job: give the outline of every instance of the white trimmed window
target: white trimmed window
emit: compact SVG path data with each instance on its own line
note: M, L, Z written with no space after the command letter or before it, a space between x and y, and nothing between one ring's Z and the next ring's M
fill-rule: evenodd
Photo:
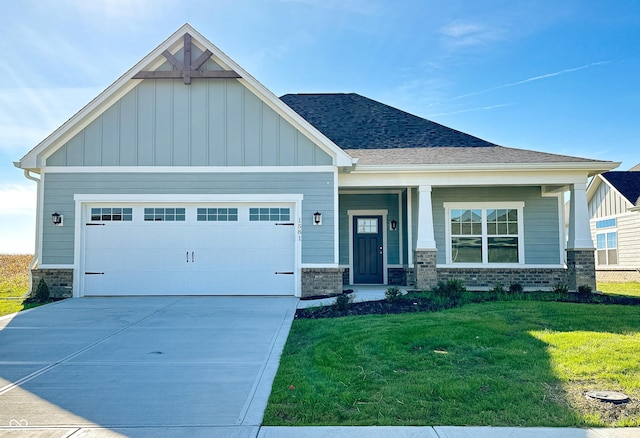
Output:
M610 218L596 221L597 265L618 265L617 239L617 218Z
M444 203L446 214L447 264L477 265L524 264L523 231L523 202L500 202L492 203Z

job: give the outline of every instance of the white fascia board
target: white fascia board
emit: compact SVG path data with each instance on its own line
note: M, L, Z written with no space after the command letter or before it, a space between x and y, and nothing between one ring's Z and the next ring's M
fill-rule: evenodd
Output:
M591 176L614 169L620 165L620 162L597 161L590 161L588 162L569 162L547 163L498 163L466 164L429 164L407 165L358 165L352 173L400 173L449 172L474 172L533 171L586 171Z
M547 168L541 169L524 168L518 170L500 167L491 169L477 170L466 170L444 169L436 171L432 169L420 172L416 171L376 172L366 172L356 171L349 173L339 173L339 179L340 189L372 187L411 187L423 185L440 186L481 186L528 185L555 185L584 184L587 178L588 171L583 169L551 169Z
M83 129L138 84L142 81L131 79L141 70L152 70L160 66L165 60L162 54L165 50L172 52L176 50L182 43L184 35L188 32L192 37L192 42L202 49L207 49L211 51L216 62L225 68L233 70L242 77L239 81L257 95L264 102L306 135L310 140L334 158L334 166L351 166L355 163L350 156L301 117L218 48L188 24L185 24L160 45L124 74L77 113L24 156L16 165L23 169L37 169L41 167L45 159L72 137Z
M587 199L589 202L597 190L598 186L604 182L610 186L610 184L600 175L595 175L589 182L587 189Z
M336 170L335 166L326 165L328 166L65 166L41 167L41 173L334 173Z

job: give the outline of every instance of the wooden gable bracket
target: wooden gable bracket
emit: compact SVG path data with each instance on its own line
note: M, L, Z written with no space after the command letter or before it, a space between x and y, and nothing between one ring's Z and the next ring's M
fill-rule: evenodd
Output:
M185 84L191 84L191 79L211 78L216 79L227 79L240 78L241 76L232 70L199 70L212 55L212 52L207 49L194 61L192 61L192 45L191 34L185 33L184 38L183 62L179 61L176 57L167 50L163 51L163 55L172 65L174 70L168 71L141 71L134 75L132 79L172 79L183 78Z

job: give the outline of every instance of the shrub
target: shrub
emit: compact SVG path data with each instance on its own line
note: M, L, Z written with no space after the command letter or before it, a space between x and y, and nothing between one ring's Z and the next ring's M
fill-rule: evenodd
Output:
M33 293L31 297L24 301L27 303L32 303L43 304L48 302L50 298L50 292L45 280L41 278L36 289L35 293Z
M497 282L494 286L490 291L493 294L504 294L506 291L504 287L501 283Z
M582 285L578 287L578 293L581 294L590 294L592 293L592 289L590 286L586 285Z
M522 293L524 289L523 290L523 286L519 283L511 283L509 287L509 293L515 294L516 293Z
M564 284L560 283L559 283L555 285L552 290L553 292L559 294L563 294L568 292L568 286Z
M398 287L389 287L385 292L385 296L388 302L395 302L399 300L402 295L402 293Z
M433 291L436 296L452 298L455 299L460 297L466 290L463 281L458 279L451 279L446 282L439 281L437 285L433 290Z
M343 311L347 310L349 306L353 301L353 295L351 294L341 294L336 297L334 305L336 309L336 310Z

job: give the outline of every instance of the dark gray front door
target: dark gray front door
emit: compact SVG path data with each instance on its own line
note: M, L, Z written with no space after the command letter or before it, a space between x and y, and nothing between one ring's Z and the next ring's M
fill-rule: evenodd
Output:
M383 260L384 254L382 230L382 216L354 216L353 219L353 267L354 271L353 276L353 280L355 284L382 284L384 280L383 269Z

